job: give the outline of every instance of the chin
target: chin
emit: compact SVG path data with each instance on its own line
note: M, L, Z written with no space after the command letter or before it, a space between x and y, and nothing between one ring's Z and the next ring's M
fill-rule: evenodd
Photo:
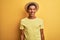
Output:
M35 15L30 15L32 17Z

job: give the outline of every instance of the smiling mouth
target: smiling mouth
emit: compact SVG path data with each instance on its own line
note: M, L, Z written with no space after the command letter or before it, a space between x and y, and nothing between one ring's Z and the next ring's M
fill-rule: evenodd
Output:
M30 13L34 13L36 12L32 12Z

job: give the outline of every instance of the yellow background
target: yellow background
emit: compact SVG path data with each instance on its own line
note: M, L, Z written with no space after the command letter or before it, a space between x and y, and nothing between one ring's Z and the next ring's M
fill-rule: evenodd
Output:
M44 26L45 24L44 31L45 39L48 40L60 40L60 1L58 0L2 0L0 1L1 5L0 7L1 11L1 17L0 24L1 22L0 31L0 40L19 40L20 38L19 24L19 20L20 20L25 17L27 16L25 10L24 9L24 5L29 2L32 1L34 1L38 3L40 7L38 13L37 11L36 16L43 19L44 21Z

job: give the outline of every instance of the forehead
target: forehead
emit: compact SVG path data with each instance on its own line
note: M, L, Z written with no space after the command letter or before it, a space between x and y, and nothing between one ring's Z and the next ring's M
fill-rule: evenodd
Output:
M32 5L30 6L28 7L30 8L37 8L33 5Z

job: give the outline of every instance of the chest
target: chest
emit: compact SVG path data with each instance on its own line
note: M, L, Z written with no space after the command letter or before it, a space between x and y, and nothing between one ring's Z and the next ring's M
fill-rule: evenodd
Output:
M38 21L32 21L34 22L30 21L28 22L24 22L25 29L31 29L29 30L34 29L39 29L41 23Z

